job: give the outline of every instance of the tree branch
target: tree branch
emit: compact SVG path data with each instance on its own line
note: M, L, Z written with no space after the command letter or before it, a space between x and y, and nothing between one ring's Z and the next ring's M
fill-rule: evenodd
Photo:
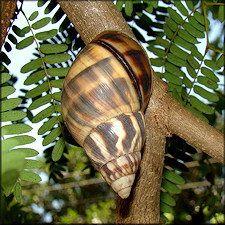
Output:
M7 29L10 25L11 24L10 20L13 16L16 9L17 0L9 1L5 1L1 0L0 2L1 12L1 40L0 45L2 48L2 45L4 42L5 37L7 33Z
M117 221L120 223L159 223L159 214L160 190L163 166L166 137L170 137L173 133L183 138L195 147L216 158L219 162L223 162L223 136L218 132L207 124L202 121L195 116L173 99L168 92L168 88L166 84L156 76L152 70L153 78L153 89L151 99L145 114L146 122L146 142L145 147L142 153L142 159L141 163L132 192L129 198L124 200L118 198L117 203ZM134 38L134 36L126 22L115 6L111 1L58 1L60 5L81 36L82 40L87 44L100 33L107 30L114 30L121 31ZM211 142L206 144L205 142Z

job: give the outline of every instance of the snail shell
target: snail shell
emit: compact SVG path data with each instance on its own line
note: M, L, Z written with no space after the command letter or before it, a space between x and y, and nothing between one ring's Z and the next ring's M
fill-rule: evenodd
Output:
M143 146L145 137L145 125L143 113L149 101L151 90L151 73L149 60L144 50L137 42L126 35L119 32L111 31L102 33L98 36L82 50L72 65L65 79L62 94L61 104L63 118L70 132L74 138L85 150L94 167L102 174L106 181L121 198L126 198L129 196L141 158L141 150Z

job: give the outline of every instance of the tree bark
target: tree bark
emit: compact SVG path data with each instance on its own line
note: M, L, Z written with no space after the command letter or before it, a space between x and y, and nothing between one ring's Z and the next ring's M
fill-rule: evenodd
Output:
M166 137L170 137L172 134L176 134L188 142L195 147L203 151L218 160L218 162L224 163L224 142L223 135L207 124L195 116L189 111L174 100L168 92L168 88L166 84L156 76L152 70L153 78L153 89L151 99L145 114L146 122L146 142L142 154L142 159L131 194L128 199L123 200L117 197L117 223L147 223L158 224L160 217L159 203L160 201L160 192ZM134 36L126 22L115 6L111 1L62 1L58 0L58 2L78 32L86 45L99 34L104 31L109 30L115 30L123 32L134 38Z
M5 38L7 33L7 29L10 25L11 24L10 20L13 16L16 9L17 0L7 1L2 0L0 1L1 13L1 39L0 46L2 47L3 42L4 44L4 40Z

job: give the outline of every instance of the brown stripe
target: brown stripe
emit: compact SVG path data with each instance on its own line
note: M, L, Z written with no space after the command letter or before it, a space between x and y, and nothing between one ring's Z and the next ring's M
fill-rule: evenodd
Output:
M116 148L116 144L118 140L118 138L117 134L113 131L113 127L112 124L108 123L102 123L96 128L96 132L97 132L102 136L102 140L103 140L107 150L112 157L113 158L118 157L118 149Z
M143 146L145 138L145 127L144 123L143 118L140 113L141 112L133 112L133 113L136 118L139 125L140 130L141 132L142 142L142 146Z
M93 139L89 136L87 136L87 138L85 140L85 145L87 145L90 151L89 153L88 151L88 156L91 158L92 155L96 157L94 158L100 159L98 160L104 161L102 160L106 161L106 159L102 153L101 149L98 146Z
M129 75L132 82L136 91L137 92L139 97L140 107L142 108L143 101L141 91L139 85L138 80L133 71L131 67L127 61L125 59L122 54L113 47L107 43L101 40L96 40L93 42L109 49L114 56L119 60L127 72L128 76ZM143 53L140 51L134 50L140 53L139 54Z
M123 148L124 152L129 152L130 148L131 148L131 144L136 133L136 131L130 118L130 116L124 114L120 114L122 115L117 116L117 119L123 124L123 128L126 134L126 136L124 140L123 141Z

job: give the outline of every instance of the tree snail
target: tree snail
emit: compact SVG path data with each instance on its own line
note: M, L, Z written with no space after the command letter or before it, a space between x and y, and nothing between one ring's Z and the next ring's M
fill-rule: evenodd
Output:
M64 82L61 101L62 113L65 123L73 137L85 150L94 167L100 172L106 181L121 198L126 198L129 196L141 158L141 150L143 146L145 138L145 132L144 111L149 101L151 90L152 81L149 58L141 46L133 39L122 33L114 31L107 31L99 35L81 51L69 70Z

